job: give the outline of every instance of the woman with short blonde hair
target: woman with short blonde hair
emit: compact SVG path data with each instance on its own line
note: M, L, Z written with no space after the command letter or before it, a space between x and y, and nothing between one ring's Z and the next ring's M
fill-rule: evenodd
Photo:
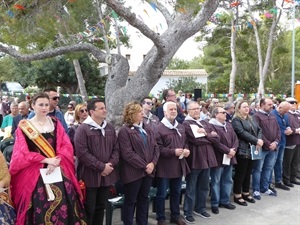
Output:
M148 195L154 175L154 169L158 161L159 155L159 150L157 146L153 129L148 125L143 123L143 110L139 102L130 102L124 107L123 118L124 123L119 132L118 138L121 156L120 171L121 179L124 185L124 193L125 199L123 207L123 218L122 218L124 225L133 225L134 212L136 208L136 224L141 225L148 225L148 210L149 206Z

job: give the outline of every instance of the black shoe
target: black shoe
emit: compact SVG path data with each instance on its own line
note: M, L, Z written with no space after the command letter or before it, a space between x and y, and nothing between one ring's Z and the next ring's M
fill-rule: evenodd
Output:
M242 193L242 198L246 201L250 203L255 203L255 201L253 197L251 196L250 195L250 194L245 195L243 194Z
M280 189L289 191L290 189L290 188L286 186L281 182L277 183L275 183L275 187L277 188L281 188Z
M290 187L294 187L294 185L292 183L288 182L284 182L284 185Z
M182 216L177 217L179 218L172 218L170 219L170 223L174 223L178 225L186 225L185 220Z
M241 198L243 197L237 197L239 198L235 197L234 198L234 202L242 206L247 206L247 203ZM244 201L241 201L242 200Z
M211 207L212 213L217 214L219 214L219 210L218 207L213 207L212 208Z
M230 203L226 204L219 204L219 207L228 209L232 210L236 208L237 207Z
M274 193L277 195L277 192L274 185L273 184L269 184L269 189Z
M157 222L157 225L167 225L165 221L166 220L161 220Z
M300 185L300 181L297 179L295 178L290 181L292 184Z

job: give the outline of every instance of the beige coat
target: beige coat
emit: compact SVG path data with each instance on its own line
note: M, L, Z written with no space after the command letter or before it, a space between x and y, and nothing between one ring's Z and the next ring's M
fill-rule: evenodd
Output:
M0 152L0 187L8 187L10 184L10 179L11 179L8 169L6 161L1 151Z

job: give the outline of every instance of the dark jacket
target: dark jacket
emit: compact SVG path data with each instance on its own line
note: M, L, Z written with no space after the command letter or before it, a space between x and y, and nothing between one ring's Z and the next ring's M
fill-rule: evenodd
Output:
M141 134L137 128L131 127L125 125L121 127L118 136L119 147L121 156L120 165L120 172L121 178L124 184L132 182L148 175L145 171L147 164L153 162L155 166L158 162L159 154L159 149L156 143L154 132L149 125L144 124L143 127L147 134L145 137L147 138L147 144L145 144ZM154 170L153 173L148 176L154 177Z
M181 159L175 155L175 148L188 148L186 141L185 129L183 125L179 123L177 127L181 135L181 138L175 129L170 129L166 127L162 122L156 128L156 140L159 147L160 152L160 156L157 165L156 176L162 178L176 178L184 176L190 172L188 165L185 158Z
M212 125L215 132L219 135L220 141L219 145L214 147L214 149L218 165L218 167L222 167L223 156L224 154L228 154L229 153L231 148L235 148L235 151L237 151L239 144L238 138L230 122L226 122L226 129L225 131L224 127L220 126L214 124ZM232 164L232 165L237 163L236 158L235 156L231 158L230 164Z
M185 120L183 124L185 128L186 132L190 153L189 157L187 159L190 169L207 169L212 167L216 167L218 165L217 162L213 147L214 144L218 144L219 142L219 137L217 136L212 136L211 133L213 129L212 125L208 123L208 121L201 120L202 127L199 124L192 120ZM204 128L207 134L207 136L196 138L195 137L191 129L191 124L196 125L200 128Z
M296 113L294 113L288 112L287 114L288 116L289 124L293 132L291 135L286 136L286 146L299 145L300 143L300 134L296 133L296 129L300 128L300 121L299 123L300 114Z
M28 115L23 116L20 114L16 115L18 116L13 117L12 129L11 133L13 136L15 132L18 127L19 122L23 119L27 119Z
M262 139L262 131L261 129L256 122L256 121L251 118L245 120L239 117L234 117L232 121L232 125L235 132L239 140L239 145L238 150L236 156L242 158L251 158L250 148L250 144L252 145L256 145L258 140L258 139Z
M278 146L285 146L286 144L286 138L285 131L287 127L290 127L288 118L288 114L287 113L283 115L282 115L275 109L270 113L274 114L277 120L277 122L280 128L281 134L281 138L279 143Z
M115 183L119 178L118 172L116 166L119 161L119 146L117 140L115 129L111 124L107 124L105 128L105 138L102 134L100 130L92 129L91 130L92 126L88 124L81 124L77 129L75 134L74 141L76 155L78 159L78 164L77 173L78 179L82 179L87 187L92 187L109 186ZM115 169L107 176L101 176L101 174L105 168L105 164L111 162Z
M258 124L258 125L262 130L262 139L264 143L262 149L268 151L270 150L269 147L271 143L275 142L279 143L281 139L281 132L276 118L274 114L268 113L270 114L261 111L257 111L253 116L253 117L256 121Z

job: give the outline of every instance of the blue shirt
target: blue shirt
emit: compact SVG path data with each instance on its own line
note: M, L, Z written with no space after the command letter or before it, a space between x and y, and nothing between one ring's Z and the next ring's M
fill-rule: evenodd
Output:
M280 114L279 113L275 108L271 113L274 114L279 125L281 133L281 139L279 143L278 142L278 146L285 146L286 144L286 137L285 133L284 133L287 127L289 127L288 116L289 115L285 114L283 116Z

